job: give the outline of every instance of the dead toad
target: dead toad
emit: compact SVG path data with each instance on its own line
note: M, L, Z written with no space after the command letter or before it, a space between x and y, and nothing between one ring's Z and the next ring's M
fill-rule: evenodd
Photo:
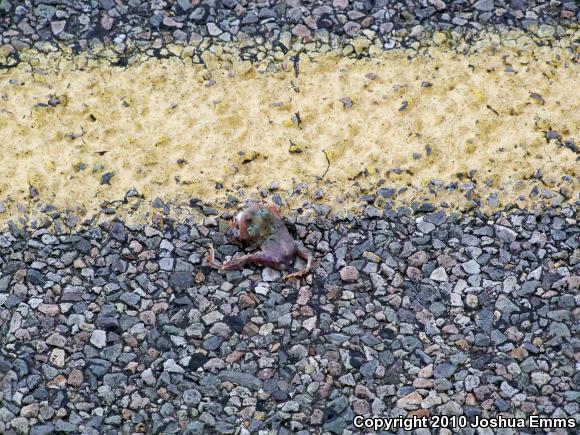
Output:
M207 262L210 267L220 270L231 270L238 269L249 263L265 266L280 270L287 270L292 264L297 256L307 261L305 268L297 272L284 276L284 279L293 279L306 275L312 267L313 256L310 252L295 241L290 234L280 214L279 210L275 205L265 206L257 204L253 204L241 212L231 221L230 226L237 230L235 239L243 243L261 248L261 250L248 254L241 255L237 254L229 261L221 264L216 260L213 246L210 243L207 258Z

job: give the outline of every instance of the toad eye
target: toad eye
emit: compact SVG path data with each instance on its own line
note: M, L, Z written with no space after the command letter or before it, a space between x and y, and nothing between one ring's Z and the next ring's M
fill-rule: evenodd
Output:
M254 225L250 225L247 229L248 236L251 238L254 238L258 236L259 235L258 228Z

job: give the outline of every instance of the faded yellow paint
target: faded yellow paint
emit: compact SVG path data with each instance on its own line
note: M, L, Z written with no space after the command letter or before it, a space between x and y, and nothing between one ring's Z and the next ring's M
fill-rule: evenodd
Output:
M290 71L259 73L247 63L227 64L210 71L174 60L149 60L123 69L85 62L78 58L33 55L33 61L0 73L0 168L0 199L10 208L0 219L12 216L15 203L29 204L29 186L34 186L41 195L34 202L50 203L59 208L80 208L91 214L105 200L120 200L132 186L149 199L194 196L220 205L229 192L248 198L274 181L289 192L297 181L307 183L306 194L321 186L327 192L323 200L336 208L350 207L362 192L374 189L381 178L387 186L407 187L398 200L401 204L424 199L449 202L454 209L461 209L467 203L461 191L429 191L430 180L464 183L470 171L482 197L499 189L502 205L516 202L519 195L528 193L520 181L530 179L539 168L560 187L563 175L578 177L578 162L571 151L544 140L544 130L555 129L565 138L580 138L579 68L564 49L501 49L465 56L433 48L428 56L410 60L400 51L357 61L331 55L301 62L299 78ZM576 179L565 186L577 200L579 187ZM114 172L110 185L100 183L103 173ZM529 96L532 91L543 96L543 105ZM354 104L349 109L340 99L348 96ZM45 105L53 95L61 104ZM507 61L517 73L505 72ZM303 195L293 199L297 204L305 200ZM421 153L421 159L413 160L413 153ZM400 174L390 171L395 167L403 170ZM433 84L422 88L423 80ZM225 188L216 190L217 182Z

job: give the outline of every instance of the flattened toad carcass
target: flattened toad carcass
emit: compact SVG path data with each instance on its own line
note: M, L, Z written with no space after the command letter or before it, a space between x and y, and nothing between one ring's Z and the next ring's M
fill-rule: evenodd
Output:
M231 260L221 264L215 258L213 245L209 246L207 262L210 267L220 270L231 270L238 269L249 263L266 266L279 270L288 270L297 256L307 261L307 265L301 270L287 275L283 279L294 279L308 274L312 266L313 256L308 250L294 240L290 234L281 216L278 208L274 205L266 206L258 204L253 204L236 215L230 226L236 230L236 237L240 242L254 246L261 247L259 251L242 255L236 254Z

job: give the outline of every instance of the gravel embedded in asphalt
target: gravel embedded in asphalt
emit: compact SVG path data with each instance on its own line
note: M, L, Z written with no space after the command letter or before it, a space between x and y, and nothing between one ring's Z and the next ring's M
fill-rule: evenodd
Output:
M341 0L310 2L271 0L256 2L230 0L219 2L214 0L144 1L115 2L111 0L23 2L0 0L0 55L8 57L4 64L9 66L18 63L20 51L31 48L50 53L66 46L74 52L95 48L102 44L113 47L118 58L114 62L123 67L136 52L165 57L172 55L172 45L202 47L199 54L213 44L243 43L242 58L253 61L263 58L265 52L279 51L284 53L291 48L293 38L300 43L316 42L316 50L344 46L343 55L356 55L362 45L375 44L386 50L403 47L417 49L426 42L440 43L452 35L463 35L464 40L471 44L483 30L498 34L518 29L545 45L561 40L575 25L580 17L580 9L575 1L549 2L538 0L480 0L475 2L434 0L426 1L357 1ZM367 41L349 46L349 42L356 39ZM271 41L272 48L265 50L264 41ZM578 44L572 36L570 44ZM201 57L193 59L202 64ZM248 46L248 39L255 41Z
M206 243L213 242L222 258L237 251L216 228L184 222L159 227L127 226L120 221L66 234L41 229L17 232L15 227L0 234L0 433L51 433L55 431L91 434L143 431L147 433L313 433L351 433L353 415L463 415L467 417L506 415L560 417L578 417L577 324L580 301L580 235L576 205L538 212L511 211L488 216L477 213L461 217L439 213L411 215L405 212L329 219L322 215L312 219L289 212L289 228L317 257L314 273L305 281L287 284L279 276L254 266L221 274L203 264ZM426 222L433 222L433 228L419 229Z

